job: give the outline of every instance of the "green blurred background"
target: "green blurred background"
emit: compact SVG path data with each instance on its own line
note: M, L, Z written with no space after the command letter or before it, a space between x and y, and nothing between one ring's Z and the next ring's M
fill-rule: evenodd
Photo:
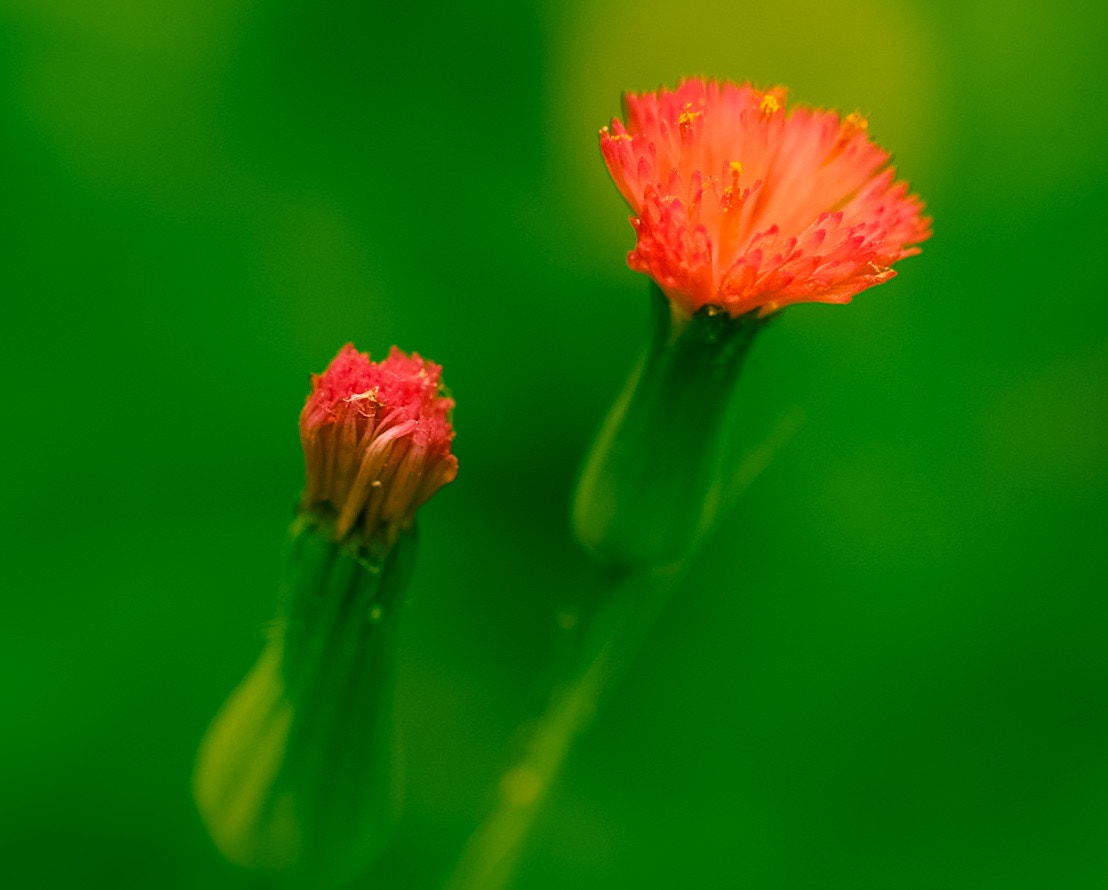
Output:
M568 493L581 453L639 350L647 326L646 281L623 264L634 235L598 155L595 131L618 111L619 94L698 73L789 85L795 100L863 112L935 216L935 236L894 280L845 306L793 308L756 343L741 384L739 444L756 444L790 411L805 420L716 533L620 689L576 750L532 837L516 887L1087 888L1108 886L1108 404L1108 288L1100 265L1106 241L1106 5L1092 2L700 2L545 0L500 4L0 0L0 289L6 409L0 662L0 883L7 887L248 888L262 885L218 860L191 807L188 782L195 746L219 703L256 657L274 604L281 543L303 472L295 423L309 380L347 339L381 356L393 342L440 361L456 398L460 477L423 511L421 563L401 625L400 717L406 741L407 808L387 856L359 887L434 888L487 806L526 721L541 711L553 645L551 614L584 573L566 527Z

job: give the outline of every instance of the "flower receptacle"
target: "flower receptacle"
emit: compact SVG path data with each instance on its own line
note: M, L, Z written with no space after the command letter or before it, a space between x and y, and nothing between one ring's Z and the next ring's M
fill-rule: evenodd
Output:
M689 554L715 516L721 491L720 473L726 442L726 418L741 366L755 334L768 320L755 313L735 317L707 306L691 315L671 304L656 286L652 288L653 333L649 345L605 421L582 469L572 508L572 522L579 541L603 563L631 571L674 564Z

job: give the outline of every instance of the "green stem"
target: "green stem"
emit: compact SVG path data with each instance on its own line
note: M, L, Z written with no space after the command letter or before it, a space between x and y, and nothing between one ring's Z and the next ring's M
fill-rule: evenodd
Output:
M304 511L290 528L279 614L260 659L217 716L201 747L194 783L198 806L217 845L231 860L252 868L284 871L316 888L333 885L363 869L381 849L396 808L396 769L393 760L393 649L396 604L409 579L415 546L413 535L404 535L384 554L352 542L331 540L331 522Z
M532 730L523 756L501 777L497 806L469 840L456 867L445 886L446 890L500 890L508 886L534 821L577 736L585 729L600 706L605 691L611 689L625 672L660 613L677 578L676 572L608 578L617 585L609 591L598 591L605 604L593 623L585 644L586 658L563 692L554 696L549 707Z
M497 806L471 836L444 890L501 890L509 886L533 825L576 740L585 730L634 661L680 581L687 561L667 569L636 573L605 572L589 600L600 604L587 627L581 657L567 684L552 696L549 706L530 732L523 755L501 776ZM799 426L803 418L794 410L785 415L765 440L749 452L734 472L727 475L728 507L756 477Z

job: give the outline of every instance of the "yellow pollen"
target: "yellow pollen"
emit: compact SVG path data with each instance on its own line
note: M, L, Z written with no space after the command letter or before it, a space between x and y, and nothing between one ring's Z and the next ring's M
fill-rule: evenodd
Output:
M721 203L722 210L725 212L731 209L734 205L737 199L741 199L741 193L739 187L739 179L743 171L742 163L738 161L730 161L729 165L731 184L724 188Z
M766 94L763 98L760 105L760 110L766 117L770 117L780 109L780 104L776 97L770 94Z
M868 121L867 117L857 110L848 115L845 119L846 124L861 130L868 130Z
M686 103L683 108L678 118L679 131L683 137L687 135L693 123L703 113L699 111L692 111L692 103Z

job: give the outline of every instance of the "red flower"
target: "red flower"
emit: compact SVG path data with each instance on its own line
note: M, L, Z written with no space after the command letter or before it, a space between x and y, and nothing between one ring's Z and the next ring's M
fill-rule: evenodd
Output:
M692 79L672 91L624 95L626 126L617 119L600 131L601 149L610 174L632 210L638 245L627 256L630 268L651 275L671 301L690 314L705 305L721 306L734 316L758 309L764 315L792 303L809 301L846 303L858 292L895 276L892 263L919 252L918 244L930 237L930 218L923 216L923 204L894 173L889 154L869 139L865 117L799 107L786 111L784 88L761 91L750 85Z
M335 516L335 538L341 538L357 525L374 538L383 533L390 544L399 529L411 524L416 510L457 474L457 460L450 450L454 434L449 417L455 402L441 392L441 367L423 359L417 354L406 355L394 346L386 360L376 363L347 343L322 375L312 375L313 388L300 415L300 432L307 465L307 481L303 501L309 509L329 505Z

